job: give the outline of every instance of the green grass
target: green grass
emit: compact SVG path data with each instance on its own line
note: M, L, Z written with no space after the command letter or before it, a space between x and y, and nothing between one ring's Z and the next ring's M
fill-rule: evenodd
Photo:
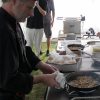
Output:
M45 90L46 92L46 86L43 84L36 84L35 86L34 84L32 91L26 96L26 100L44 100ZM47 62L46 61L48 57L44 56L46 55L46 44L44 41L42 44L42 49L43 53L40 57L40 58L43 62ZM56 47L57 43L56 42L52 42L50 47L50 51L53 51ZM39 69L38 71L33 71L32 74L33 75L43 74L42 73ZM35 50L33 47L33 52Z

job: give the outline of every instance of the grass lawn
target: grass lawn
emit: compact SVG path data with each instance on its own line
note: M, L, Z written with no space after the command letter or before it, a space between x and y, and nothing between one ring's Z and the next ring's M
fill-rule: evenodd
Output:
M26 96L26 100L44 100L44 95L46 90L46 86L42 84L37 84L35 85L34 85L32 90L31 93ZM44 62L46 62L47 58L45 55L46 53L46 44L44 41L42 44L42 51L44 52L40 57L40 59ZM56 47L57 43L55 42L51 42L50 52L51 51L53 51ZM38 70L39 71L34 71L33 70L32 75L37 75L42 73L42 72ZM34 47L33 50L34 52Z

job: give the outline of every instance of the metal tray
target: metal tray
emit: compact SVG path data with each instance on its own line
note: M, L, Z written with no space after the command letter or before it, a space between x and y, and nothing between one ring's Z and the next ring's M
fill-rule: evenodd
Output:
M92 97L76 97L70 100L100 100L100 96L92 96L94 97L90 96Z
M68 72L73 71L71 72L76 71L78 71L80 68L82 60L82 58L81 58L74 64L62 64L64 65L56 64L47 62L45 63L51 64L55 66L62 72Z

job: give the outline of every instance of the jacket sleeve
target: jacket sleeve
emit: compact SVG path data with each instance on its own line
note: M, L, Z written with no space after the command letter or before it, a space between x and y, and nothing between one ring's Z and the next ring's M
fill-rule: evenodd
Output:
M38 70L37 69L35 66L41 61L34 53L31 48L32 47L26 46L26 55L29 62L34 70Z

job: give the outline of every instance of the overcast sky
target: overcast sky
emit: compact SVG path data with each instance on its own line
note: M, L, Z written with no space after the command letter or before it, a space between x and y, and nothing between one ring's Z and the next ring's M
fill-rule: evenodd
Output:
M84 27L86 28L91 27L98 28L99 30L100 26L100 0L54 0L55 4L56 14L56 16L71 17L80 17L81 14L85 16L86 17L86 21L84 23Z
M96 31L100 31L100 0L54 0L55 5L55 9L56 13L54 28L53 26L54 34L55 34L57 35L59 30L62 29L63 25L62 27L61 21L57 20L56 18L59 17L80 17L81 13L84 17L85 15L86 20L84 22L84 28L85 30L89 28L89 27L93 27ZM0 4L1 6L1 2Z

